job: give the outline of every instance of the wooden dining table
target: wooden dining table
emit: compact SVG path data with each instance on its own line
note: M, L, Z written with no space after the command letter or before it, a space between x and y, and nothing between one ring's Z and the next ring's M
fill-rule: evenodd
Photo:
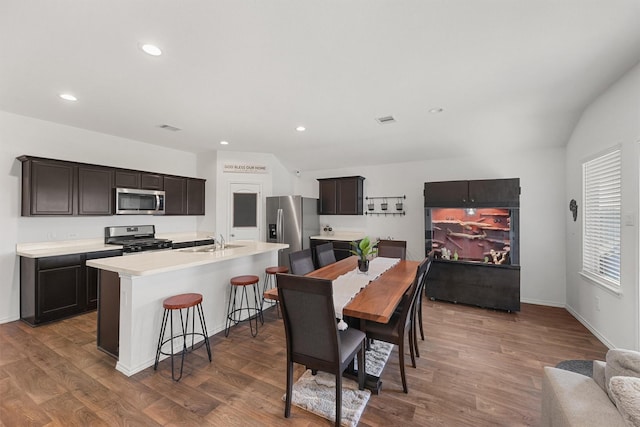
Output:
M388 323L395 309L401 301L403 295L409 288L415 277L419 261L400 260L398 263L371 282L357 294L353 298L343 309L343 316L355 318L365 321L373 321L383 323ZM357 268L357 256L351 256L308 273L307 277L319 278L333 280ZM264 298L272 300L278 300L277 288L271 288L264 293Z
M359 319L361 325L350 325L364 330L364 322L369 321L388 323L404 294L410 287L415 277L420 261L414 261L400 260L399 262L375 279L369 282L367 286L355 295L342 311L343 316ZM325 279L334 281L339 277L357 268L357 256L352 256L308 273L306 276ZM382 385L379 377L367 374L364 386L375 394L380 392ZM264 294L264 298L278 301L277 287L267 290ZM352 366L344 373L348 377L357 381L357 374Z

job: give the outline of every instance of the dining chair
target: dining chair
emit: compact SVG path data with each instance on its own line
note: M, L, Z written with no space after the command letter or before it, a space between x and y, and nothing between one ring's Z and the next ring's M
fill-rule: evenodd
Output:
M427 264L422 279L421 285L416 297L416 301L412 313L413 318L411 322L412 325L413 339L416 357L420 357L419 348L417 337L417 330L419 329L421 336L421 340L425 341L424 335L422 315L422 302L425 291L428 274L434 257L434 253L432 250L426 258Z
M293 381L293 364L298 363L315 372L319 370L336 375L336 404L335 425L340 427L342 403L342 374L357 355L359 367L365 367L365 333L355 328L349 328L343 331L338 330L333 300L333 288L331 280L305 277L288 274L278 274L276 278L279 298L285 330L287 353L287 369L285 411L285 418L290 417ZM359 390L364 390L365 369L358 369Z
M392 258L399 258L405 261L406 257L406 241L402 240L380 240L377 245L378 251L378 256Z
M316 257L318 269L325 266L336 262L335 251L334 253L333 243L327 241L327 243L316 246L315 251L316 249Z
M423 277L430 264L429 258L425 258L417 268L415 277L410 287L403 296L400 304L402 308L394 313L388 323L382 323L371 321L365 321L363 327L368 339L372 339L387 342L398 346L400 371L404 394L408 392L405 372L404 349L405 335L408 335L409 343L409 348L413 366L416 367L415 358L415 347L413 326L414 318L412 314L415 309L416 302L424 284Z
M300 251L290 253L289 256L291 271L292 274L297 275L304 275L316 269L313 262L311 249L305 249Z

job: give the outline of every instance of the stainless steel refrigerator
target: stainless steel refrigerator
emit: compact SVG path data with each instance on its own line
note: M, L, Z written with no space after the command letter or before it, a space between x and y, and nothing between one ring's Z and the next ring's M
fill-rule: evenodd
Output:
M287 243L290 247L279 251L279 265L289 267L289 253L310 248L310 236L321 234L318 210L318 199L295 196L277 196L266 198L267 241L271 243Z

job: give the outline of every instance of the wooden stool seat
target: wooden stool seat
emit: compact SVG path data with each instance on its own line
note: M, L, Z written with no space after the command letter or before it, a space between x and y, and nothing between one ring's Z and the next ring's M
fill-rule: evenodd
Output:
M247 286L255 284L259 282L259 277L254 275L245 275L241 276L238 276L231 278L230 283L234 286Z
M265 276L263 282L263 290L262 288L263 296L261 302L261 307L263 308L266 301L264 297L264 293L268 290L276 286L275 281L275 275L277 274L288 273L289 271L288 267L284 266L272 266L265 268ZM275 304L278 316L279 318L280 316L278 303L269 302L270 306Z
M289 269L285 266L273 266L271 267L267 267L265 270L266 274L270 274L287 273L289 272Z
M182 309L192 307L202 303L203 298L201 294L195 293L187 293L173 296L168 298L163 301L163 309L173 310Z
M211 349L202 306L203 296L198 293L185 293L166 298L163 302L164 311L156 353L154 366L154 370L157 370L161 355L169 356L171 359L172 380L179 381L182 377L185 357L186 353L200 347L202 344L196 347L195 342L197 337L202 337L203 343L206 347L209 363L212 360ZM181 357L179 373L176 373L176 369L174 365L174 357L180 355ZM174 314L176 311L179 315L180 328L174 328ZM195 326L196 313L200 323L200 331L196 331ZM170 343L170 351L162 350L166 343ZM165 335L167 328L167 323L169 323L169 337L165 340ZM188 340L189 336L191 339L191 345L189 350ZM183 310L186 310L186 319L183 314ZM189 321L191 318L191 327L189 331Z
M231 291L230 291L226 322L225 327L225 336L228 336L231 326L236 325L243 321L248 321L250 328L251 334L254 338L258 332L258 318L263 325L264 319L262 313L262 306L259 301L259 277L254 275L242 275L230 278ZM248 285L253 287L251 293L253 297L250 305L249 293L247 291ZM241 289L240 294L238 299L238 289ZM244 312L247 317L242 316Z

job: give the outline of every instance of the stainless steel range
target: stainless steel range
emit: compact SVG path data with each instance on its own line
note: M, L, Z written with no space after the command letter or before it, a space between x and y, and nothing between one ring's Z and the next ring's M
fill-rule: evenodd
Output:
M131 253L135 253L154 250L168 249L172 249L172 241L168 239L161 239L155 238L155 225L139 225L137 226L119 226L105 227L105 244L109 244L122 245L124 254Z

